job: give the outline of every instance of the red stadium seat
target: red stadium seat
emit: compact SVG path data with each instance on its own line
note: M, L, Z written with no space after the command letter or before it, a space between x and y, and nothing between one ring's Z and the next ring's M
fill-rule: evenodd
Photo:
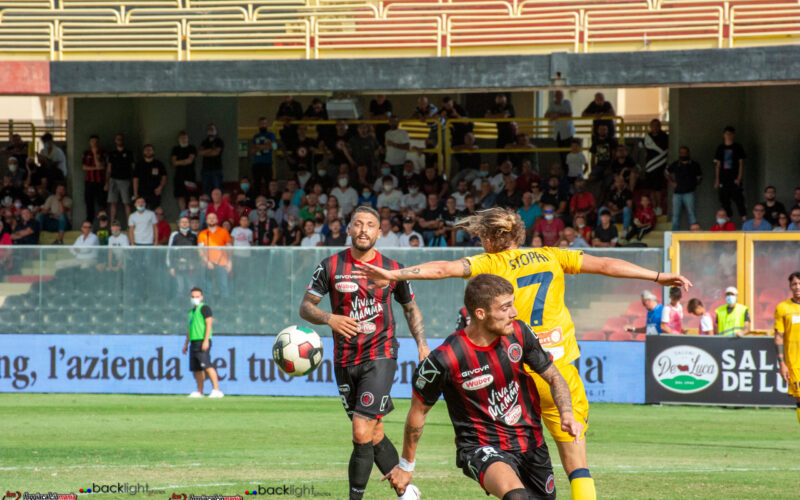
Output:
M624 316L626 316L631 323L635 318L640 317L642 313L645 309L640 301L635 301L630 303L626 312Z
M636 335L635 340L638 341L645 341L647 335L644 333L640 333Z
M632 334L629 332L621 331L610 334L608 340L613 341L634 341Z
M595 331L591 331L585 332L582 336L580 340L593 341L606 341L606 336L605 332L598 330Z
M614 317L608 319L603 327L603 331L609 333L617 331L622 331L625 327L630 325L629 319L622 317Z
M768 307L774 307L778 304L786 299L787 293L783 290L775 288L769 288L761 291L758 297L757 302L764 304Z

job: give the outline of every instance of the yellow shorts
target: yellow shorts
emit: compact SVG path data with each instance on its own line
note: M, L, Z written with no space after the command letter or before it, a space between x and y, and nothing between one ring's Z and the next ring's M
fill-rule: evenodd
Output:
M789 369L789 377L788 394L796 399L800 399L800 367L795 366L791 366L787 364L787 366Z
M573 437L561 429L560 416L552 397L549 385L537 374L525 366L525 370L534 380L540 397L541 417L549 432L555 441L562 442L574 441ZM575 366L571 364L566 364L558 367L560 372L566 381L570 389L574 416L576 420L584 425L584 429L580 439L584 439L588 423L588 416L589 406L583 383Z

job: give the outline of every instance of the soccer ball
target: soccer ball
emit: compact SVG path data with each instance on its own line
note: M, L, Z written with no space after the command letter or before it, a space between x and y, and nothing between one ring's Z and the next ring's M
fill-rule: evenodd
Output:
M273 359L282 371L293 376L305 376L319 366L323 358L323 349L321 340L318 334L310 328L293 325L284 329L278 334L273 347Z

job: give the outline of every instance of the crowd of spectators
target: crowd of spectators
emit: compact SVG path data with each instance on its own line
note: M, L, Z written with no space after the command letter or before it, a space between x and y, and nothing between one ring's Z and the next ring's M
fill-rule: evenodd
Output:
M510 121L497 122L496 149L510 150L491 157L478 153L472 123L454 123L451 136L458 168L451 181L444 178L434 156L423 151L437 145L436 126L432 126L423 148L414 146L407 131L399 127L400 115L385 95L374 96L366 119L388 121L385 125L335 123L316 126L316 137L310 137L307 125L295 121L329 119L324 101L314 98L306 109L292 96L285 96L276 113L278 136L271 132L268 117L258 118L258 131L250 140L251 177L242 177L233 189L222 183L222 155L225 143L212 123L196 147L185 131L180 131L167 159L150 144L145 144L138 155L126 147L124 135L116 133L111 151L102 150L99 136L92 136L81 158L87 223L80 225L82 232L88 226L100 245L155 245L310 246L339 246L347 243L347 223L355 207L366 204L381 212L382 246L475 246L479 242L457 227L458 220L479 210L499 205L517 211L526 225L526 246L611 247L642 240L667 208L667 186L672 186L672 229L679 230L682 214L686 212L691 230L702 230L695 215L695 192L704 175L687 146L680 146L678 160L668 163L669 137L655 118L648 132L635 146L636 162L626 144L618 141L613 119L614 107L599 92L580 114L593 119L591 143L586 153L575 133L573 105L557 90L544 116L552 121L553 139L559 147L570 148L546 168L540 165L529 136ZM41 230L57 233L55 243L62 243L64 232L69 230L74 201L65 193L66 157L49 133L42 136L43 149L34 157L28 157L28 146L15 133L7 146L8 166L0 188L0 243L37 244ZM764 201L755 204L748 219L742 188L745 153L732 127L726 127L714 157L714 181L721 207L708 231L735 231L732 209L734 204L742 221L741 230L800 230L800 187L789 206L779 202L775 186L765 188ZM448 96L437 106L421 96L415 108L402 117L430 123L468 117L466 110ZM162 198L169 176L180 216L174 233L165 219ZM507 120L515 117L515 110L505 94L499 94L484 117ZM281 181L272 177L277 154L284 156L290 177ZM96 241L84 233L80 245ZM219 259L208 266L230 267Z

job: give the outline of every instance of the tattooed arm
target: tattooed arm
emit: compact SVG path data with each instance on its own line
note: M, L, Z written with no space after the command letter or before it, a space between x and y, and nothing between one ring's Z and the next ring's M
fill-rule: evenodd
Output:
M311 323L319 325L325 324L331 327L334 333L341 335L347 338L358 334L358 323L353 319L347 316L336 315L322 310L317 306L323 298L307 292L304 297L300 306L299 313L300 317Z
M425 337L423 318L420 310L414 299L410 302L402 305L407 323L412 336L415 340L417 344L419 353L419 360L421 361L427 357L430 352Z
M471 265L467 259L462 259L455 261L434 261L396 270L388 270L369 264L356 264L357 271L354 271L353 276L359 278L365 278L374 281L384 280L393 281L416 280L437 280L447 278L462 277L466 278L471 276Z
M417 396L412 396L411 401L411 406L406 420L401 458L412 463L415 461L415 455L417 446L422 434L426 416L431 407L426 405ZM411 480L413 473L402 469L397 465L390 472L383 477L382 481L388 479L391 485L399 492L403 492Z
M559 412L561 419L561 427L563 431L567 432L578 440L580 439L583 429L583 425L575 420L573 414L571 396L569 387L554 363L543 372L539 374L550 386L552 398Z

